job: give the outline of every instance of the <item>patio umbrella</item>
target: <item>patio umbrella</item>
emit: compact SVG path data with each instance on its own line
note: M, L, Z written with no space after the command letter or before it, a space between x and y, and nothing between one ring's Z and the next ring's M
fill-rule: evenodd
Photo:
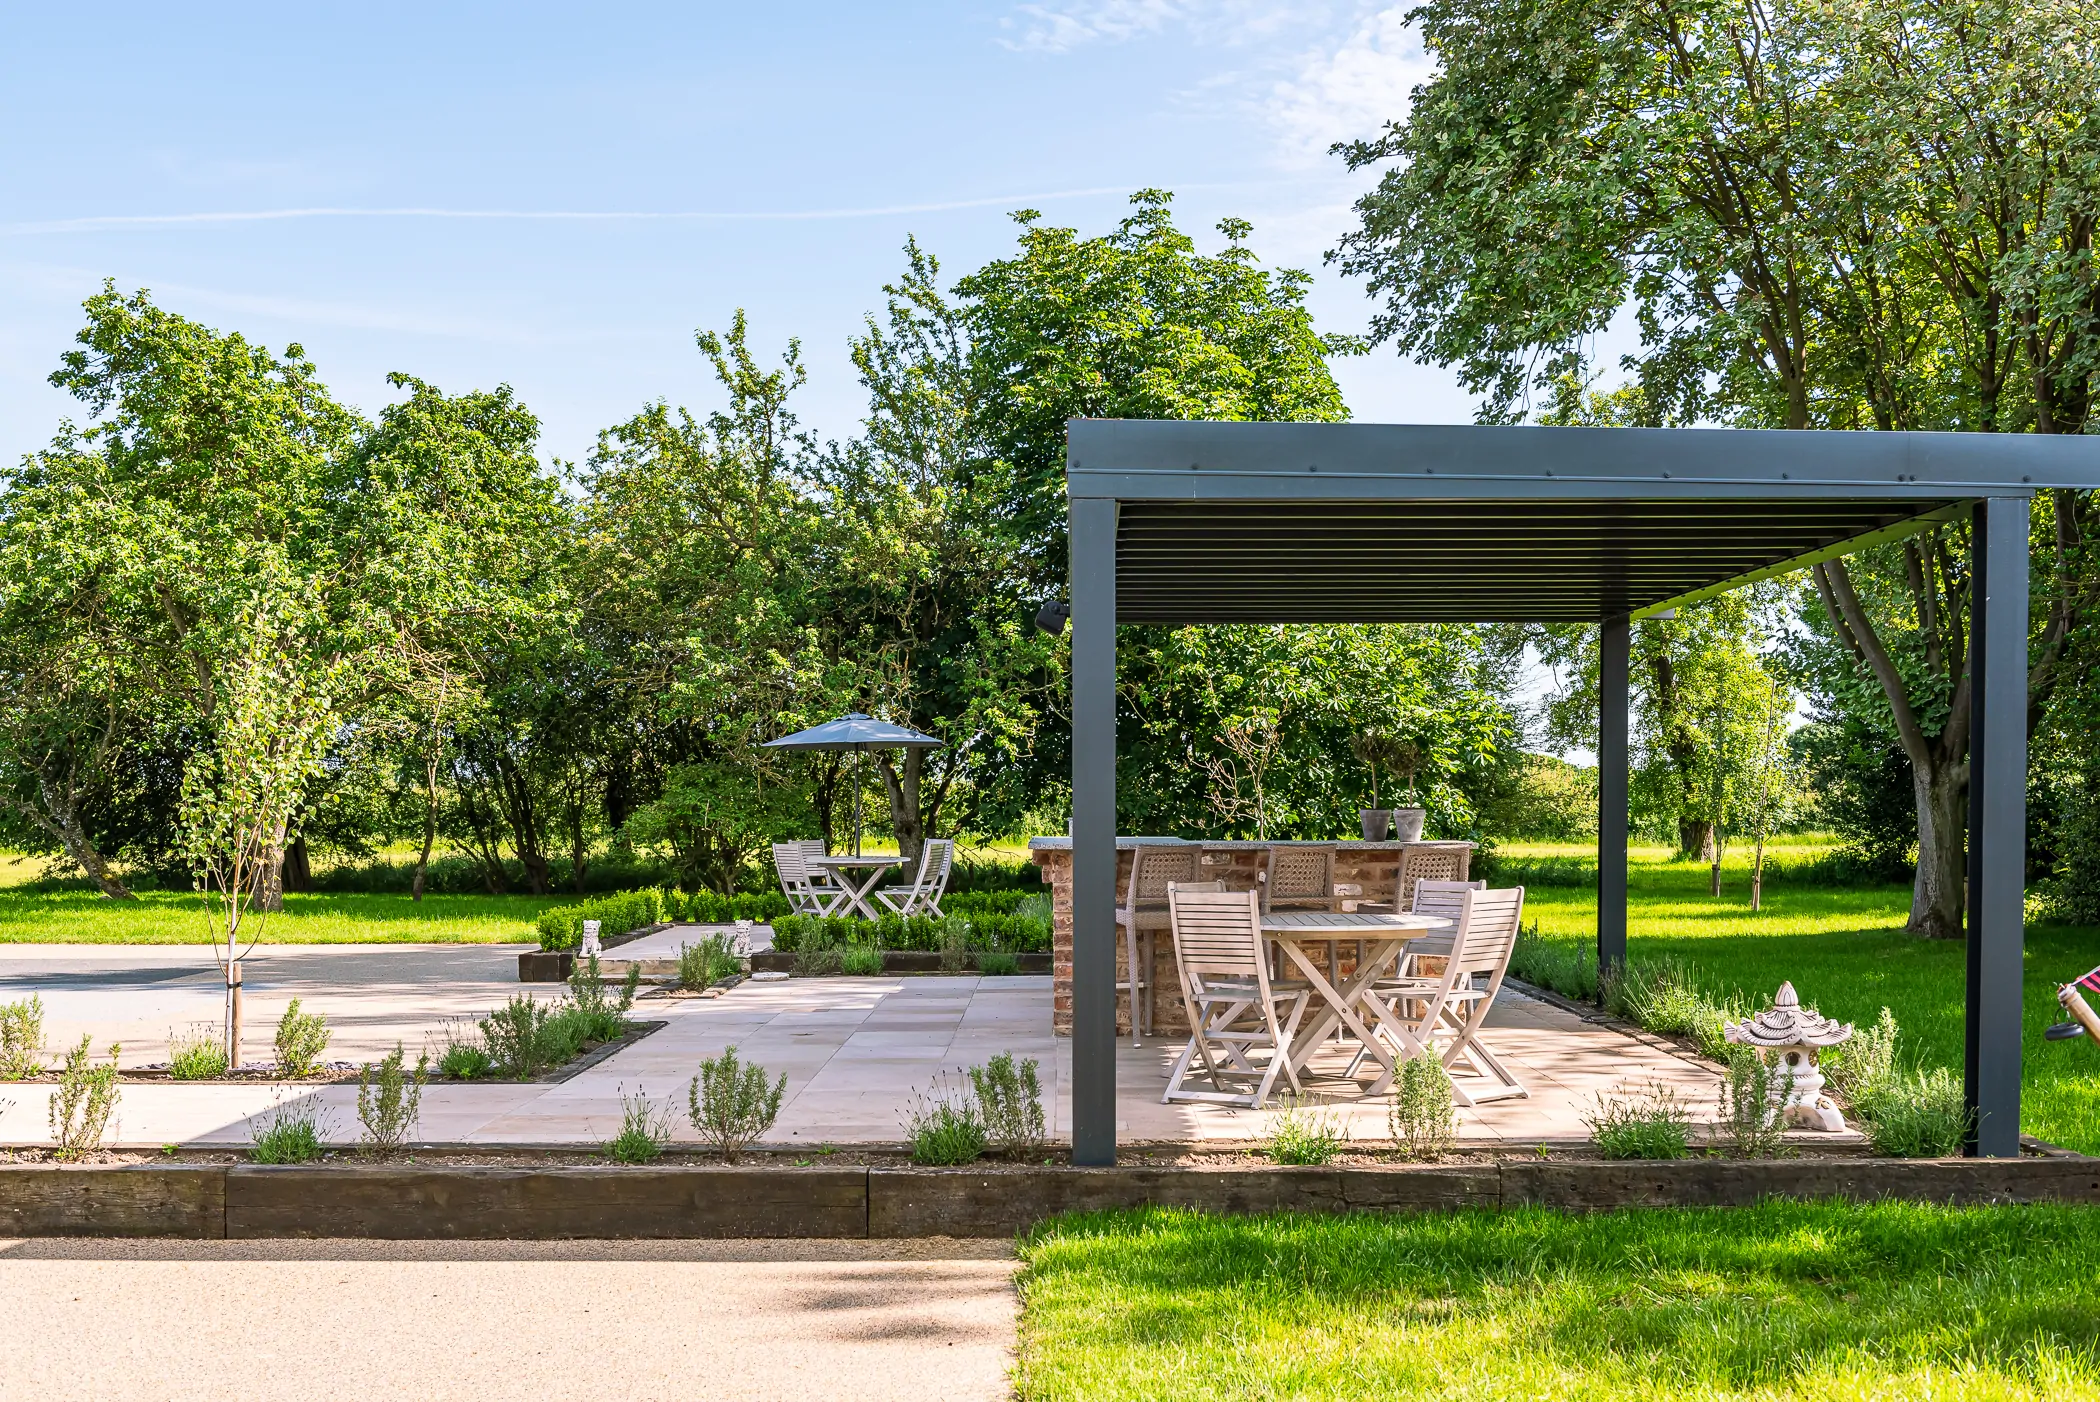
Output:
M861 756L871 748L927 748L943 745L937 738L857 712L765 743L763 747L811 750L850 750L856 752L856 775L853 855L860 856L861 834Z

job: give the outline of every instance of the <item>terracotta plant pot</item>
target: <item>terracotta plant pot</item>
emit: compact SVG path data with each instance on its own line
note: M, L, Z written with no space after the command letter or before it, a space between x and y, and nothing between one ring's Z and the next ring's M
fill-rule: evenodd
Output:
M1426 808L1413 807L1394 810L1395 840L1403 842L1421 841L1426 815Z
M1365 809L1360 811L1362 839L1368 842L1386 841L1391 828L1393 817L1393 809Z

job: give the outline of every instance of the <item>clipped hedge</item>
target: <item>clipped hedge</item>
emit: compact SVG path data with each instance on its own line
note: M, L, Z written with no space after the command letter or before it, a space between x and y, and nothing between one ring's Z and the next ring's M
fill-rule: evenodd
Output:
M723 924L739 920L770 921L789 913L789 906L784 895L777 890L753 894L742 893L726 895L708 889L690 893L670 892L666 894L665 918L701 924Z
M928 916L900 917L890 913L875 921L852 917L786 916L773 921L774 948L784 951L829 947L864 947L891 950L938 950L944 928L959 926L969 947L1019 953L1047 950L1052 942L1049 922L1024 914L950 914L944 919Z
M599 920L601 940L662 922L665 917L666 893L658 888L623 893L575 905L550 909L539 916L538 927L541 950L551 951L568 950L578 947L581 941L583 921Z

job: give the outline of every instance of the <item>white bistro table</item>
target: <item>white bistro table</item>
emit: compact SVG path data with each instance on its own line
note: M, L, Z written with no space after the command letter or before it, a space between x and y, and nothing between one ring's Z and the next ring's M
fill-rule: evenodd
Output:
M866 918L872 920L880 918L865 898L888 868L903 864L905 859L899 854L858 856L846 855L811 856L806 860L809 866L823 868L831 872L842 897L826 914L838 914L840 905L849 905ZM867 869L866 879L856 887L848 873L855 869Z
M1300 1029L1290 1052L1291 1069L1300 1071L1339 1025L1347 1029L1383 1069L1370 1094L1383 1094L1393 1082L1398 1060L1418 1055L1424 1048L1411 1029L1378 999L1364 996L1374 980L1388 973L1412 938L1450 924L1442 918L1406 913L1275 911L1261 915L1261 933L1283 953L1297 976L1308 980L1324 1007ZM1351 975L1337 983L1326 974L1327 959L1313 960L1306 945L1332 946L1342 942L1360 943L1363 953ZM1388 1050L1365 1024L1365 1012L1391 1035L1401 1057Z

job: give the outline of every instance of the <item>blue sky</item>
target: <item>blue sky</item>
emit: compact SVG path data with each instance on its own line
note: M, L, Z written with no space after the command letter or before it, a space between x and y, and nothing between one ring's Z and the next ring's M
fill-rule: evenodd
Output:
M1138 187L1173 189L1181 223L1212 248L1219 217L1246 216L1264 261L1316 269L1315 311L1324 330L1361 330L1371 309L1359 286L1318 268L1362 186L1324 148L1397 116L1428 67L1397 6L1182 0L1044 0L1015 4L12 6L0 22L0 454L7 462L44 443L73 403L44 383L80 322L78 304L108 276L192 317L281 346L298 339L339 396L371 412L388 400L385 373L404 369L454 391L509 381L545 422L544 451L578 459L597 433L657 396L701 409L715 401L691 335L744 307L769 353L799 335L812 376L800 409L823 434L850 433L861 402L843 351L913 233L957 276L1013 246L1008 210L1025 204L1092 234L1110 226ZM1411 366L1384 350L1336 368L1359 419L1464 421L1472 405L1444 370Z

